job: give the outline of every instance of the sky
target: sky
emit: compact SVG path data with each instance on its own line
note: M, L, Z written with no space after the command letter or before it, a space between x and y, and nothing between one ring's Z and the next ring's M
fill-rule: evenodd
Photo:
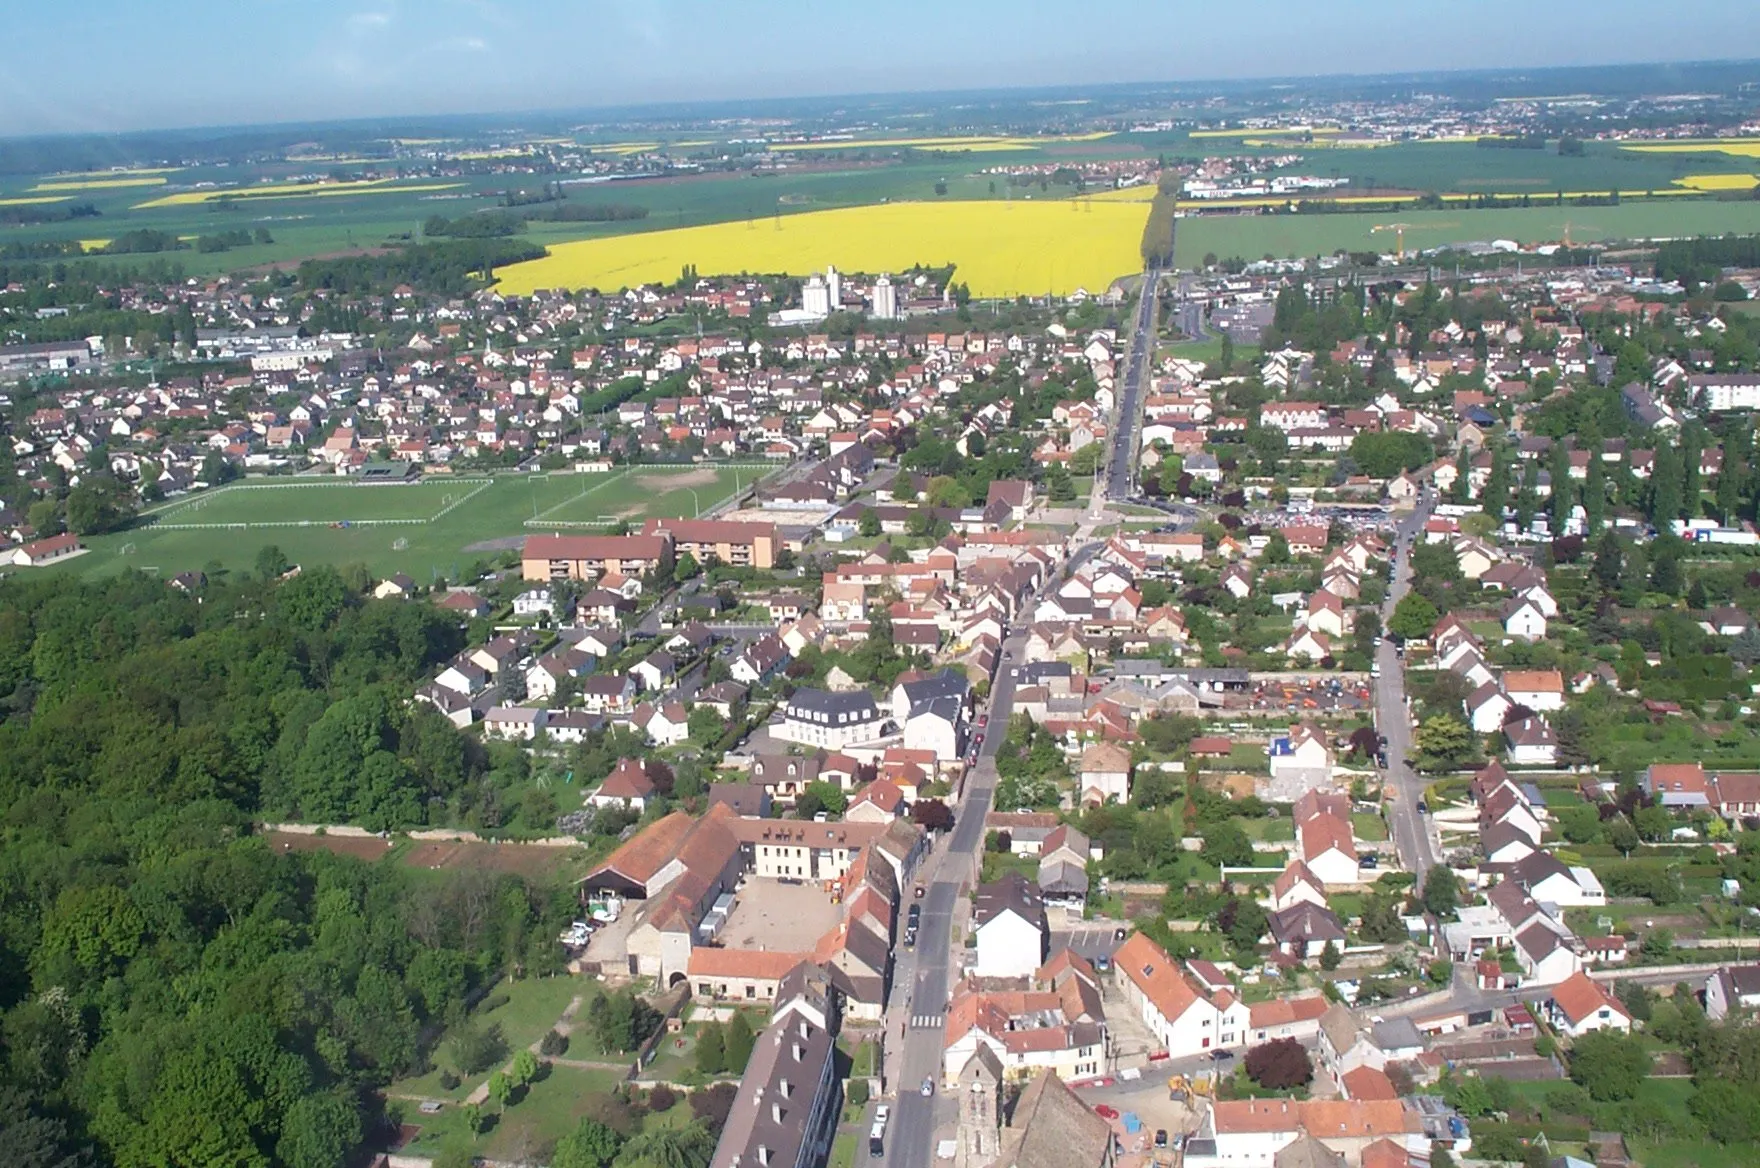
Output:
M259 0L10 0L0 29L0 134L107 131L400 115L475 113L682 101L1126 82L1169 81L1760 57L1760 3L1750 0L1120 0L1088 5L1029 0Z

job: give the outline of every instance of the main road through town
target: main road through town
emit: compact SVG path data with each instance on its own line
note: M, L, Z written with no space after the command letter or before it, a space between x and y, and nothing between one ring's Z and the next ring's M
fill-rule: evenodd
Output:
M1403 661L1390 637L1384 637L1375 657L1379 675L1375 682L1378 731L1385 740L1387 786L1392 797L1388 813L1391 835L1403 865L1417 876L1419 883L1438 860L1428 818L1417 809L1425 786L1407 762L1412 750L1411 723L1404 682ZM1419 505L1396 524L1394 538L1397 555L1393 577L1383 608L1383 628L1388 624L1395 607L1411 585L1411 548L1419 536L1430 511L1431 501L1428 490Z
M1119 392L1113 438L1104 477L1105 498L1120 501L1129 498L1132 492L1137 451L1134 436L1141 414L1145 384L1154 364L1156 314L1158 310L1160 271L1152 267L1144 272L1123 378L1118 381Z
M931 1168L937 1125L955 1117L952 1102L941 1108L940 1086L945 1016L952 986L959 976L952 954L965 948L964 939L953 937L955 910L963 885L975 883L988 813L997 779L995 755L1011 713L1015 682L1011 674L1017 665L1029 624L1022 619L1004 642L1005 654L993 682L989 722L977 764L958 803L957 818L950 836L927 863L931 873L927 883L916 949L895 951L894 1006L889 1010L885 1040L892 1077L888 1086L898 1092L886 1136L887 1163L895 1168ZM922 1096L919 1086L926 1078L934 1081L935 1095Z

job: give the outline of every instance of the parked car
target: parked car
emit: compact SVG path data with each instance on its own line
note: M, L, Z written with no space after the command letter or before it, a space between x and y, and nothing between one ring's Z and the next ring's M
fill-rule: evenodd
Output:
M934 1083L932 1077L925 1077L922 1081L920 1087L920 1094L924 1097L931 1097L934 1093Z
M1154 1138L1154 1146L1158 1149L1165 1149L1169 1146L1168 1133L1165 1129L1157 1129Z
M1117 1109L1109 1105L1101 1103L1096 1105L1094 1109L1096 1114L1105 1119L1112 1120L1118 1119L1120 1114Z

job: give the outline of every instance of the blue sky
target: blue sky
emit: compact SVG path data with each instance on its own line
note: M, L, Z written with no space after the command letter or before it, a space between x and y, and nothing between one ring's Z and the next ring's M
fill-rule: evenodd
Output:
M1008 0L299 0L12 0L0 28L0 134L112 130L402 114L481 112L685 100L992 87L1582 64L1760 56L1760 4L1752 0L1123 0L1091 4Z

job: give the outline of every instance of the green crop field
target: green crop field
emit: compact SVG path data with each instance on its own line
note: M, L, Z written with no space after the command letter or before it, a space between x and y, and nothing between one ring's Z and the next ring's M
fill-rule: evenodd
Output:
M1398 221L1410 225L1404 234L1408 252L1455 243L1505 238L1525 243L1561 240L1568 222L1574 241L1668 238L1760 231L1760 201L1725 202L1656 200L1605 206L1422 211L1354 214L1294 214L1186 217L1179 221L1176 238L1178 265L1197 266L1208 252L1223 258L1305 257L1345 250L1390 252L1396 247L1391 233L1370 234L1373 226Z
M133 530L88 539L91 553L46 570L93 576L134 568L167 575L214 566L235 570L251 569L261 548L273 544L297 564L364 564L377 576L403 571L423 584L440 577L459 580L475 563L518 548L526 535L536 532L592 533L621 522L635 526L649 517L690 517L713 508L774 469L762 464L623 467L607 473L437 477L411 485L361 485L323 480L256 480L180 499L147 513Z

